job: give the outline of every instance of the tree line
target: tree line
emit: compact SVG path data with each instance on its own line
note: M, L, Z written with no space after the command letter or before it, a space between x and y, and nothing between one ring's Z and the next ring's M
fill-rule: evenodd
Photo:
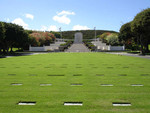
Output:
M75 31L63 31L62 34L62 38L67 39L74 39L74 35L76 32L80 32L83 33L83 39L91 39L95 38L95 30L79 30ZM98 36L106 32L114 33L118 33L114 31L104 30L96 30L96 35L98 39Z
M28 50L29 49L29 45L33 46L37 46L50 45L50 43L53 43L56 37L60 37L60 34L56 32L46 32L36 31L28 30L24 30L23 27L15 24L3 22L0 22L0 53L4 53L4 54L9 52L10 49L10 52L13 52L13 48L21 48L22 50L24 49Z
M23 47L27 45L28 45L29 39L28 34L22 27L15 24L3 22L0 22L0 53L1 53L3 49L3 53L5 53L9 51L9 49L10 47L12 52L12 48L15 47L20 48L18 47Z
M84 39L88 39L95 38L95 30L91 30L71 31L65 31L61 33L62 34L62 38L61 36L59 32L51 32L45 31L47 32L36 31L28 30L24 30L23 27L15 24L3 22L0 22L0 53L7 53L9 50L9 48L12 52L12 48L23 48L21 49L27 48L30 46L28 45L36 46L51 45L49 44L54 42L56 37L58 38L73 39L74 37L75 32L81 32L83 33L83 37ZM100 30L96 30L96 37L101 39L104 42L111 45L125 44L125 46L129 49L133 50L137 50L140 49L141 53L141 54L145 54L145 52L150 52L149 50L150 38L150 8L147 8L136 15L134 19L132 21L125 24L121 26L119 34L117 32L113 31Z
M133 49L135 48L132 46L136 46L137 49L140 49L142 55L143 54L144 54L149 52L150 36L150 8L148 8L144 10L139 13L134 17L133 21L127 23L121 26L119 36L120 41L121 41L128 46L132 47L130 48Z

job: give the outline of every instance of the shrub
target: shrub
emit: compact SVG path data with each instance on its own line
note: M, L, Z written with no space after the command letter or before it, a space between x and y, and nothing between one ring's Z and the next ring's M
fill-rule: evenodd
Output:
M113 46L117 46L119 43L118 34L114 33L111 34L106 37L107 43L108 43Z
M55 39L55 38L54 34L47 32L33 32L29 35L30 37L30 44L33 46L37 46L50 45L50 43L52 43Z

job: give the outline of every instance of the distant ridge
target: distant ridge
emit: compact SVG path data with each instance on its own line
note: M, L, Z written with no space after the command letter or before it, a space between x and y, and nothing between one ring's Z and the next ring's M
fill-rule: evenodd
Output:
M95 38L95 30L79 30L75 31L62 31L62 37L65 39L74 39L74 34L77 32L82 32L83 34L83 38L86 39L90 39ZM103 30L96 30L96 35L100 35L104 33L105 32L117 33L119 33L115 31Z

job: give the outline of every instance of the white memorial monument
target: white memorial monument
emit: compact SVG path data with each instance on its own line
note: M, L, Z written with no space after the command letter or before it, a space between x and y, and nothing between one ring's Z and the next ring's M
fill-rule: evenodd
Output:
M80 32L76 32L78 33L75 33L74 43L82 43L83 39L83 34Z

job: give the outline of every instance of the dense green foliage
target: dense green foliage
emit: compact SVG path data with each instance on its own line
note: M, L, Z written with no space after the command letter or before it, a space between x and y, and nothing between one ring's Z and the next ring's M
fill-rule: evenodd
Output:
M131 31L131 22L129 22L121 26L120 31L119 37L121 41L123 41L125 43L129 44L128 41L131 40L132 36L133 38L133 33Z
M104 33L98 36L100 37L97 38L101 38L100 39L103 43L107 43L107 39L106 41L107 36L111 35L111 33L110 32L106 32Z
M0 22L0 41L1 41L5 38L5 34L6 30L3 22Z
M118 34L114 33L111 33L110 35L106 37L107 43L110 45L114 46L118 46L120 43L118 38Z
M66 43L60 45L59 49L60 51L64 51L64 50L69 48L73 42L74 41L66 41Z
M79 31L63 31L62 33L62 37L65 39L74 39L74 34L77 32L82 32L83 34L83 39L91 39L95 38L95 30L83 30ZM101 30L100 30L96 30L96 34L99 35L100 35L106 32L115 33L117 32L113 31Z
M131 22L129 22L121 26L119 36L119 40L125 45L126 49L137 50L138 48L137 41L133 34L133 32L131 30Z
M148 46L150 43L150 31L149 33L150 29L150 8L149 8L147 9L146 9L137 14L133 20L133 21L130 22L123 25L122 26L120 29L119 39L123 41L127 44L132 44L132 47L130 48L134 49L135 48L131 48L137 45L141 46L140 47L141 54L145 54L145 52L149 52L149 50Z
M54 34L47 32L41 32L33 31L30 35L29 33L30 39L30 44L33 46L43 46L44 45L49 46L51 42L52 44L54 42L56 37L55 38Z
M146 59L131 57L115 55L98 53L51 53L49 54L44 54L29 56L25 56L8 58L0 59L0 112L3 113L149 113L150 111L150 89L149 91L150 83L150 68L150 60ZM20 106L16 104L20 101L36 101L36 106ZM131 106L118 107L112 106L112 102L131 102ZM83 106L64 106L63 103L67 101L72 102L83 102ZM71 83L82 83L84 86L70 86ZM11 85L13 83L22 83L23 85L19 86ZM101 86L101 84L112 84L115 86ZM130 84L142 84L145 86L135 86L135 87ZM50 86L40 86L40 84L53 84ZM65 75L63 76L47 76L49 75ZM81 74L81 76L72 76L76 74ZM121 74L127 76L118 76Z
M15 24L10 23L0 22L0 53L2 48L4 53L7 51L7 53L10 47L12 51L13 46L14 47L23 48L27 45L28 45L29 41L27 32L25 31L24 30L22 27Z
M144 46L146 49L147 52L148 50L148 46L150 43L150 8L146 9L136 15L134 19L131 24L131 31L132 31L139 42L141 46L141 51L143 55L145 53Z
M84 40L83 42L85 45L86 46L92 51L95 51L97 47L93 44L92 45L91 41L87 40Z
M119 41L118 34L118 33L105 32L106 33L104 33L100 35L99 36L99 37L102 42L107 44L108 45L116 46L121 45L122 45L121 41Z

